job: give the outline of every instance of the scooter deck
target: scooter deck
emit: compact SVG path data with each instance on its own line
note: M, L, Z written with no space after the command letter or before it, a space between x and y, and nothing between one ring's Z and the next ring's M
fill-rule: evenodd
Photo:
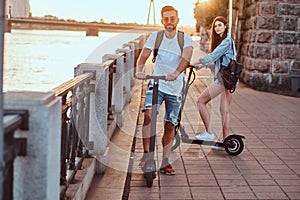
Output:
M211 146L215 146L224 147L225 145L225 144L221 142L209 141L202 140L192 139L186 138L182 138L182 142L191 144L206 145Z

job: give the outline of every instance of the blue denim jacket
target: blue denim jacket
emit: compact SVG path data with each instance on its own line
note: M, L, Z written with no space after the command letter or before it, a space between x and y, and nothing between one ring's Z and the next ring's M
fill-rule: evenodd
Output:
M199 63L200 61L206 67L210 65L214 62L215 62L215 68L214 77L217 78L217 74L220 68L220 59L223 54L222 65L224 66L228 66L229 64L231 59L236 60L236 51L235 47L234 42L230 36L228 34L227 36L213 51L202 58L199 59ZM233 46L233 50L232 48Z

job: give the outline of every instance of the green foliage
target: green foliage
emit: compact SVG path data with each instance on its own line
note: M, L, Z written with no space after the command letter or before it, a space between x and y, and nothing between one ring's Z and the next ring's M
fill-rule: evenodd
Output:
M197 21L196 26L196 30L199 31L200 26L204 27L205 29L209 29L214 18L218 16L224 16L226 19L228 15L228 12L229 0L209 0L203 2L198 1L195 3L194 12L194 17L196 20Z

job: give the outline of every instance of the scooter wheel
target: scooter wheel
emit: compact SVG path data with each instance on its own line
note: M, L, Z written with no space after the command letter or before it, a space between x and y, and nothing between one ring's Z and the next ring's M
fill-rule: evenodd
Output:
M234 156L238 155L243 151L244 147L244 143L241 137L234 135L230 135L224 139L225 149L225 150L229 155L233 155Z
M153 172L146 172L145 171L144 176L146 180L146 183L147 187L152 187L153 183L153 179L155 178L155 173Z
M176 134L175 135L172 147L171 146L171 151L174 151L178 146L179 148L181 139L178 133Z

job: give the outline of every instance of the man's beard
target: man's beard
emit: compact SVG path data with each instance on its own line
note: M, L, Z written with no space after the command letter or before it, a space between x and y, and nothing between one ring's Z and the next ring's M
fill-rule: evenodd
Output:
M165 28L168 32L172 32L172 31L176 30L176 26L175 26L172 24L167 24L165 27Z

